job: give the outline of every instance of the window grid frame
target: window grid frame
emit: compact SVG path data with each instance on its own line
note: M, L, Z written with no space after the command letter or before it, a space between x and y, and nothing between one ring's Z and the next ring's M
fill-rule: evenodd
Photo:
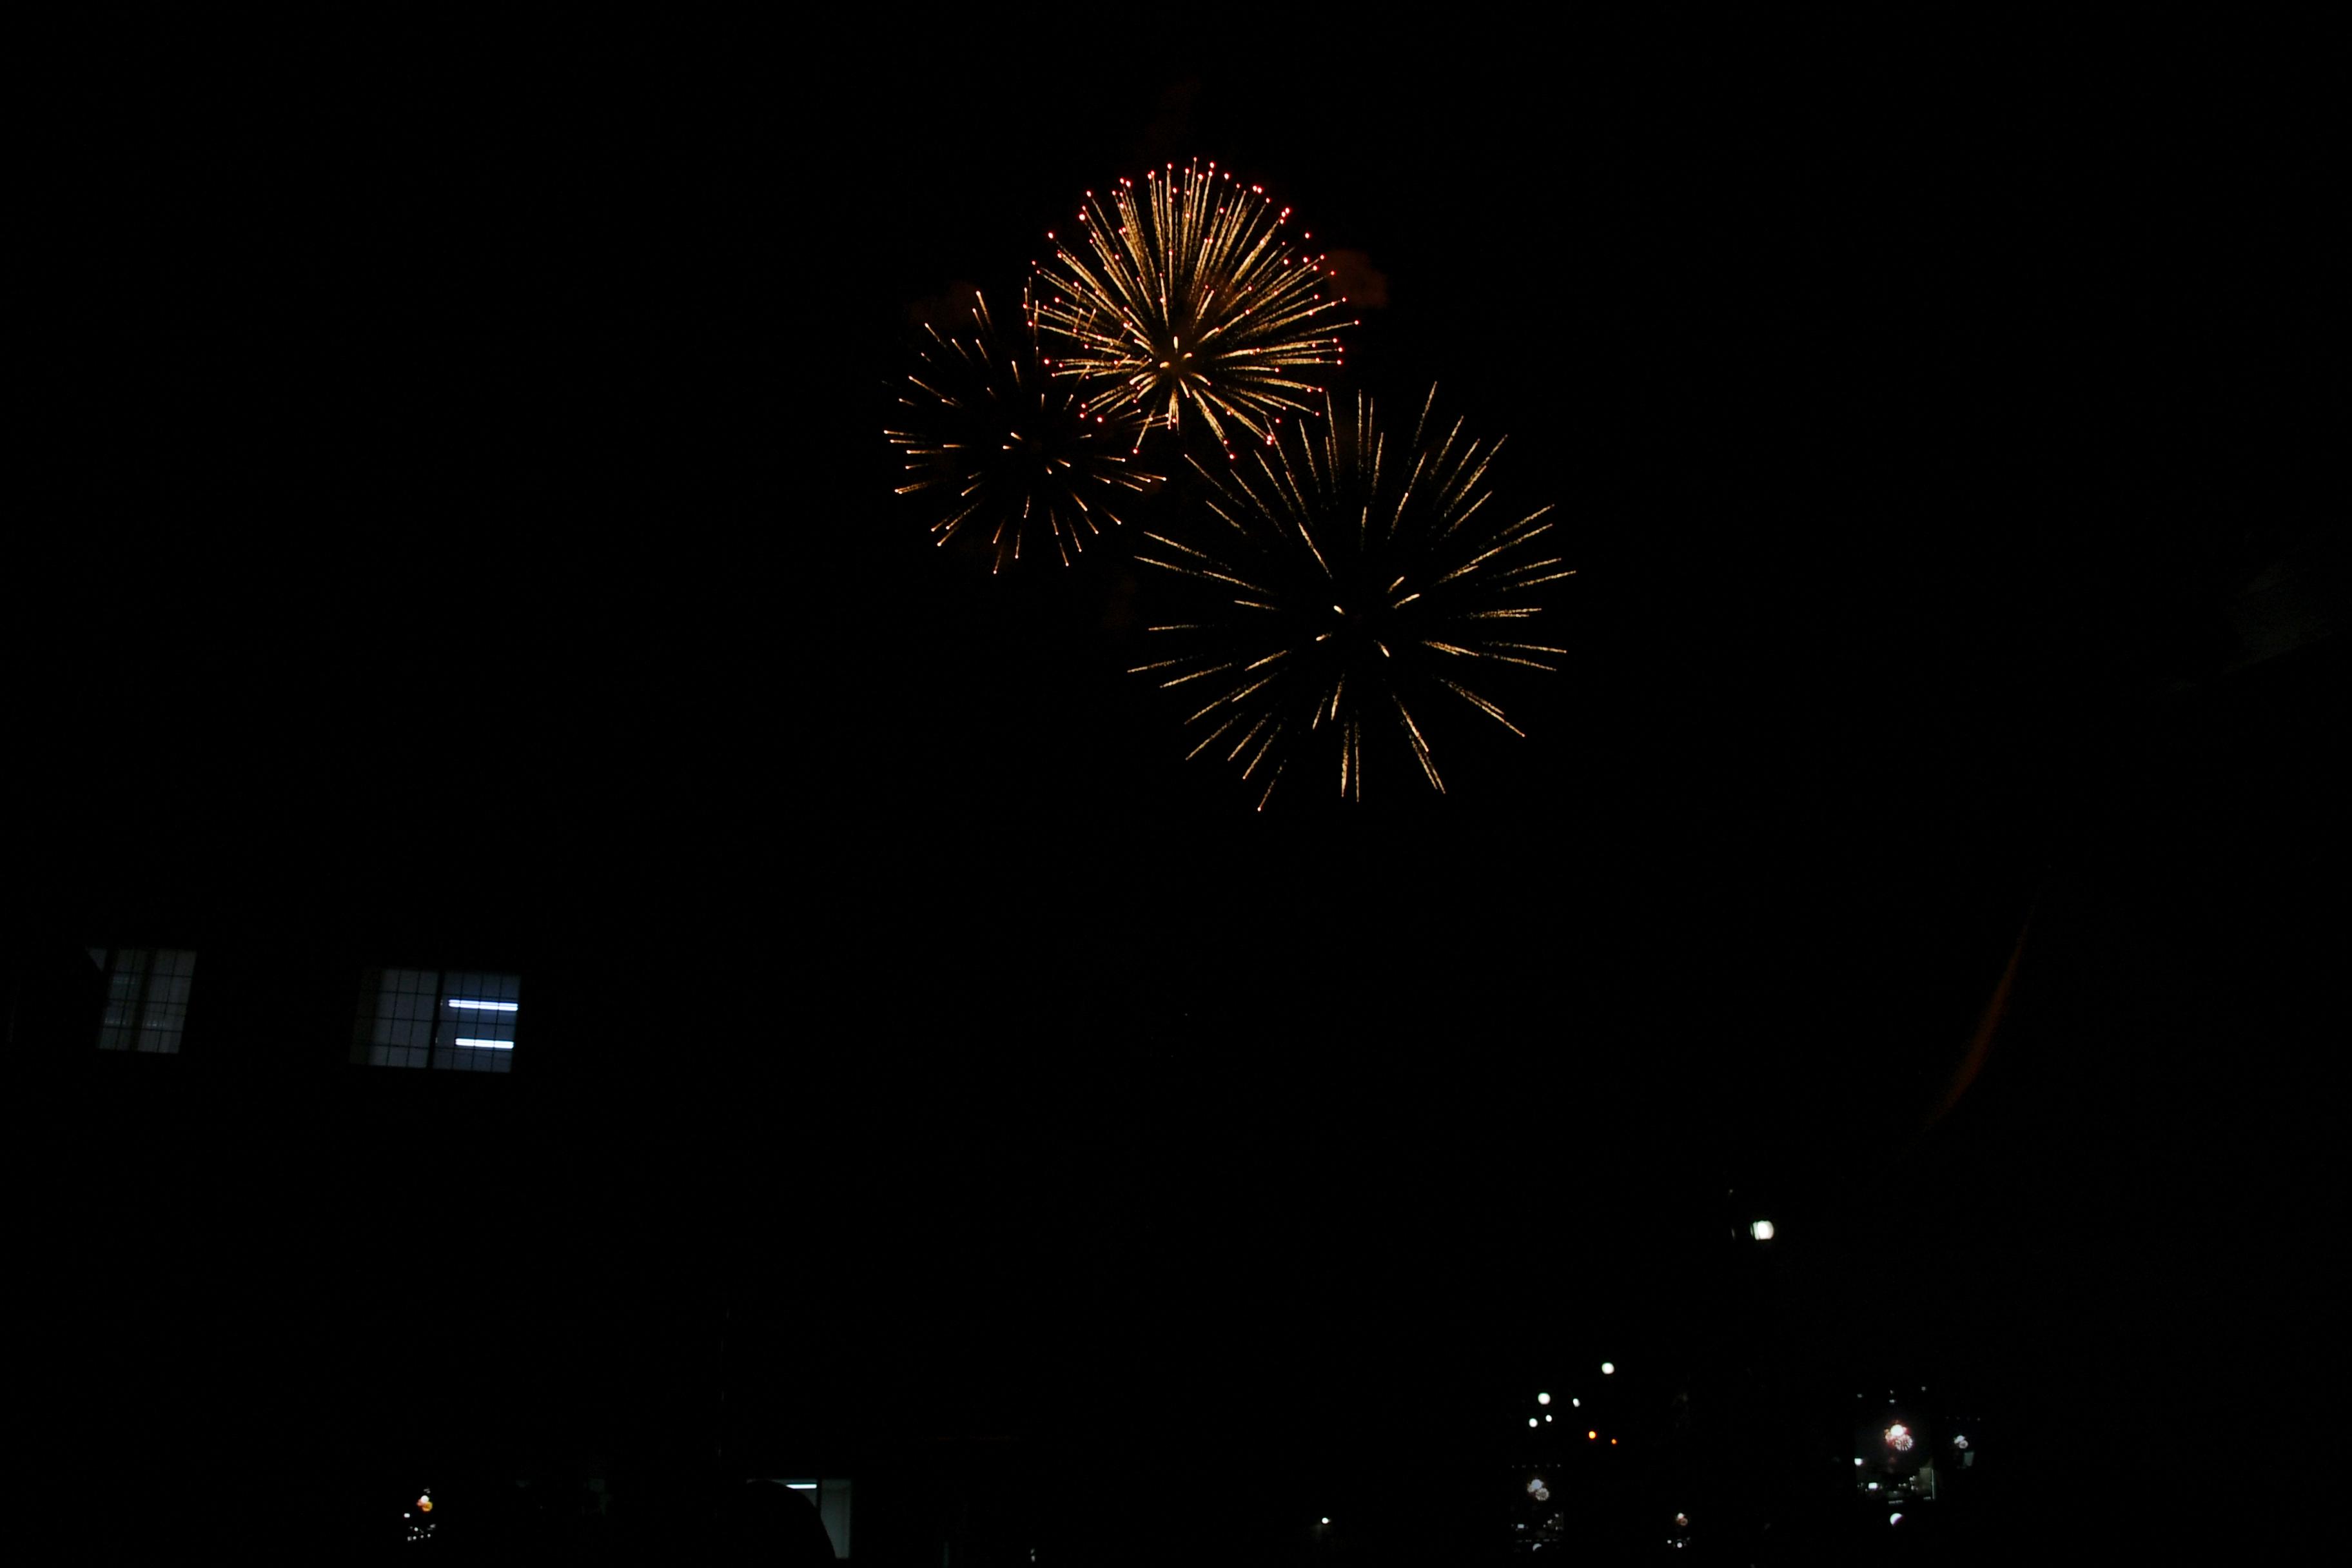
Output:
M363 1066L395 1069L509 1074L519 1045L520 974L467 970L406 968L386 965L365 972L373 981L373 1012L367 1011L363 996L361 1022L368 1031ZM468 1016L455 1005L461 997L509 1004L474 1026L482 1037L501 1041L497 1046L461 1046L457 1030L467 1026Z
M93 946L86 949L100 966L107 992L95 1042L99 1050L133 1056L181 1056L192 998L196 951L185 948ZM117 995L117 984L129 980L127 994ZM163 982L159 998L157 981Z

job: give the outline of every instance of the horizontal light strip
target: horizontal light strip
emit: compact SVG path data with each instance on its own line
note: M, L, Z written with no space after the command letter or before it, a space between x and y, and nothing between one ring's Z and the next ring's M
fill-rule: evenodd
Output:
M515 1042L477 1038L457 1037L455 1042L457 1046L480 1048L512 1049Z
M788 1482L784 1484L791 1489L818 1489L818 1483L809 1482Z
M450 998L447 1005L457 1008L512 1012L519 1010L519 1004L510 1002Z

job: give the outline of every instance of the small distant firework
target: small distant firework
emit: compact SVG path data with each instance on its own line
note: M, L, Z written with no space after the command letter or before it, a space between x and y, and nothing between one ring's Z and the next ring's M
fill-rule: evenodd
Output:
M1367 747L1396 742L1435 791L1445 789L1423 729L1431 709L1461 703L1522 735L1486 688L1506 670L1555 670L1565 650L1536 640L1529 622L1543 610L1541 586L1575 574L1556 552L1549 506L1510 521L1486 489L1489 465L1502 444L1465 439L1460 420L1440 435L1430 423L1433 386L1407 446L1390 451L1368 399L1359 397L1351 421L1328 407L1318 436L1296 425L1271 450L1213 470L1193 462L1210 489L1197 525L1183 539L1146 531L1137 559L1195 580L1210 601L1197 619L1150 628L1168 637L1169 653L1132 670L1199 702L1186 721L1202 733L1190 756L1213 752L1264 785L1259 808L1285 773L1319 754L1345 798L1361 800Z
M1188 412L1230 451L1235 427L1267 442L1283 412L1309 409L1323 383L1304 374L1342 363L1340 308L1323 257L1299 255L1282 236L1290 209L1276 209L1260 186L1243 186L1212 163L1146 174L1143 189L1122 178L1108 209L1091 192L1077 216L1084 245L1056 244L1052 260L1039 265L1034 290L1035 323L1053 348L1052 373L1081 384L1090 413L1130 407L1150 426L1180 429Z
M908 479L898 493L941 496L946 506L931 530L941 546L968 526L985 532L994 571L1047 540L1065 564L1107 527L1119 525L1118 504L1163 482L1139 464L1132 454L1140 420L1129 410L1087 410L1075 387L1046 375L1025 305L1023 324L1010 336L999 332L983 298L975 293L971 333L950 336L927 326L919 368L900 395L902 428L885 432L905 458Z

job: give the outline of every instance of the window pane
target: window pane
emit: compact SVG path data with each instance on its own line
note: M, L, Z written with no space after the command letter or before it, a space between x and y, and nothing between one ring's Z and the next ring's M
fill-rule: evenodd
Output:
M366 1058L371 1065L428 1068L457 1071L509 1072L519 1010L520 977L482 973L388 969L381 971Z
M100 1049L128 1049L163 1054L178 1052L191 993L195 955L192 950L108 949L91 948L90 954L106 967L107 991L99 1043Z

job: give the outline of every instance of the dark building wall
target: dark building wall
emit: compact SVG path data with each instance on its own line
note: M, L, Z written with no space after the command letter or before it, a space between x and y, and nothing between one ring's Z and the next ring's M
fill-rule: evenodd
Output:
M188 1027L179 1056L133 1057L96 1051L89 985L64 935L50 939L60 958L20 981L13 1046L48 1065L25 1087L21 1147L38 1184L25 1259L37 1289L43 1367L84 1451L176 1499L241 1474L298 1478L320 1496L366 1472L403 1488L420 1464L497 1468L551 1451L575 1458L679 1442L711 1414L712 1234L730 1217L729 1186L664 1094L629 1092L646 1076L679 1071L678 1048L604 970L420 935L367 949L295 923L180 921L171 938L200 954ZM526 1021L511 1075L369 1069L348 1060L362 962L375 957L472 965L525 975ZM621 1099L593 1093L598 1058L629 1062Z

